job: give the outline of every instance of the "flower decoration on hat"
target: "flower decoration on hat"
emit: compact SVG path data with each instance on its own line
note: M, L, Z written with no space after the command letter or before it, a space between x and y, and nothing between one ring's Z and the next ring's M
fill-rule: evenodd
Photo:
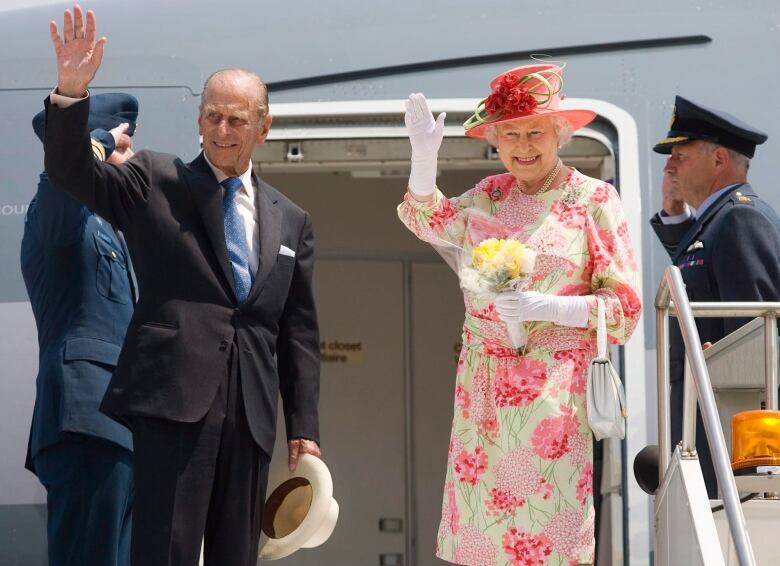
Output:
M513 73L509 73L502 78L493 93L484 100L484 108L490 115L515 114L525 115L531 112L537 107L537 101L522 82L519 76Z
M500 77L493 85L491 94L480 102L475 112L464 125L467 130L480 125L494 122L504 119L509 119L532 115L540 108L546 107L561 91L562 76L557 67L549 66L553 68L522 74L509 72Z
M561 92L564 65L537 62L531 65L525 65L508 70L493 79L490 84L490 94L479 103L473 115L467 119L464 125L466 136L477 139L486 139L490 127L499 123L515 120L532 119L541 116L556 116L569 122L572 130L577 130L592 121L596 116L596 112L584 108L562 107L561 102L564 98Z

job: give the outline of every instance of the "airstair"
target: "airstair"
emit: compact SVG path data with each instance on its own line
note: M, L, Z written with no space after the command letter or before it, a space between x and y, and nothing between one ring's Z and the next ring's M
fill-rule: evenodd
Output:
M719 302L688 302L679 268L673 266L666 269L655 299L657 336L658 398L658 487L655 492L655 564L659 566L780 566L780 466L760 465L750 468L748 475L736 475L732 470L732 415L764 407L772 412L778 410L778 337L777 318L780 314L780 303ZM669 315L677 317L687 353L684 387L683 434L681 443L672 450L670 445ZM706 350L702 348L694 317L758 317ZM722 499L712 501L708 497L695 447L697 401L701 412ZM780 422L768 418L759 420L769 423L769 444L777 445Z

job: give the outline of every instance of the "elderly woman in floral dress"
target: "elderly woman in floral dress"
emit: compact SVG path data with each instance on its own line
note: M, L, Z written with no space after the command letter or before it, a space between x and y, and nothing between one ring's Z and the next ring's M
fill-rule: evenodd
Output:
M609 341L622 345L635 329L641 309L636 262L619 198L613 186L562 165L557 149L596 115L590 110L564 110L559 108L562 68L549 64L518 67L497 77L491 84L492 91L465 125L468 137L486 138L497 147L506 173L485 178L459 198L446 198L436 187L437 154L443 137L443 113L435 121L422 94L412 94L407 102L406 123L412 147L412 166L408 190L398 210L402 222L423 241L462 248L467 255L474 243L473 230L477 218L489 214L536 253L535 267L525 290L504 292L493 303L464 291L466 312L455 394L455 407L436 556L454 563L472 566L557 564L562 566L594 563L594 531L592 439L585 412L585 389L588 366L596 351L597 297L604 300ZM523 350L513 349L506 326L524 321L528 339Z

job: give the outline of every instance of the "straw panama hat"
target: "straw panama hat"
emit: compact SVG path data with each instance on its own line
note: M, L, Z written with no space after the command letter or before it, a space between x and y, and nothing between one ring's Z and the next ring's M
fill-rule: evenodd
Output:
M571 125L573 130L577 130L592 121L596 115L594 111L586 109L560 109L563 70L561 66L547 63L521 66L508 70L495 78L490 82L491 94L480 102L475 112L464 124L466 136L481 139L485 138L487 128L491 125L509 121L547 116L559 116L566 119Z
M304 454L300 457L296 470L287 473L285 478L273 489L265 504L262 526L262 532L268 538L260 550L259 557L263 560L274 560L288 556L301 548L311 548L321 545L330 537L335 527L339 512L338 502L333 498L333 484L329 470L322 460L309 454Z

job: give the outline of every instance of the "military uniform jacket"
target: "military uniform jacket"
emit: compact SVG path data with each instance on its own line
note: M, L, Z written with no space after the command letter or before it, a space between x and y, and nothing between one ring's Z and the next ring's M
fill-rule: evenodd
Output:
M759 198L748 183L735 187L721 195L700 217L678 224L664 225L657 214L649 221L675 265L680 268L689 300L698 302L709 301L780 301L780 220L774 210ZM701 341L715 342L750 321L738 318L700 318L696 322ZM684 350L681 333L675 318L670 323L670 380L682 380L684 368Z
M39 359L35 401L26 466L33 470L33 458L42 450L58 441L63 432L75 432L103 438L132 450L132 438L129 430L100 412L99 407L116 364L127 327L133 312L133 291L130 273L130 261L123 240L108 223L71 197L53 188L44 172L26 215L21 250L21 268L38 329Z
M202 154L189 164L172 155L142 150L128 162L118 166L92 160L87 124L88 99L63 109L47 103L45 165L54 185L78 199L122 230L132 257L140 294L114 374L100 409L122 421L133 415L196 423L208 412L220 384L225 381L231 363L238 363L248 424L257 443L269 456L273 450L278 397L281 392L288 436L318 440L319 336L312 288L313 238L309 215L268 184L257 180L256 200L259 228L259 264L247 301L238 305L224 234L223 188L219 185ZM281 253L283 245L293 252Z

